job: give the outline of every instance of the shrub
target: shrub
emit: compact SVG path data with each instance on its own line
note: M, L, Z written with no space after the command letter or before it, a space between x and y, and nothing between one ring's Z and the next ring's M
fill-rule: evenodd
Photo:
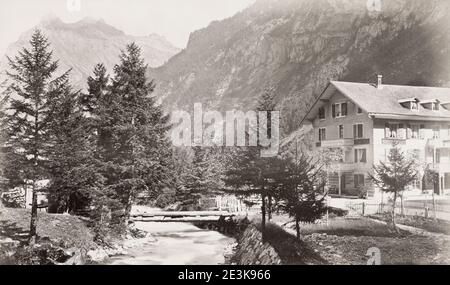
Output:
M176 200L174 196L170 194L163 193L158 196L155 201L155 206L161 208L165 208L170 205L176 202Z

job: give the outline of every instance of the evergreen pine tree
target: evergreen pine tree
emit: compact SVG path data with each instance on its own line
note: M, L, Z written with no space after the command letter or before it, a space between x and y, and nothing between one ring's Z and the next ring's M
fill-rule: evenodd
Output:
M207 147L196 146L192 147L193 157L185 174L185 178L183 182L185 190L180 192L182 193L182 199L196 205L200 198L210 196L220 191L222 187L221 172L220 163L216 158L218 149L213 147Z
M106 68L103 64L97 64L94 68L93 72L93 76L89 76L87 81L88 87L88 93L83 95L81 102L84 108L84 112L88 112L89 116L94 115L98 115L101 100L105 100L105 96L107 95L109 79Z
M167 181L170 165L171 151L167 134L169 127L169 117L165 115L162 109L151 95L154 89L154 81L148 81L146 74L147 66L142 59L140 48L132 42L120 56L120 63L115 66L112 82L98 103L96 114L98 138L98 154L106 184L105 190L109 197L121 203L122 207L122 220L128 220L132 202L141 191L156 192ZM90 89L92 93L104 90L104 72L100 67L96 76L96 80L91 82Z
M6 95L5 97L0 98L0 195L4 191L7 185L7 180L5 177L5 169L6 161L5 157L6 151L5 147L6 133L5 134L6 126L6 122L7 115L5 111L7 99L8 99ZM1 89L4 86L0 86ZM0 202L0 206L1 205L1 201ZM0 199L1 200L1 195Z
M395 142L393 146L390 150L387 163L380 161L380 164L374 166L374 174L369 174L372 180L381 190L381 191L393 194L393 203L391 213L391 222L394 229L397 233L399 232L395 220L395 211L397 199L407 187L417 179L418 175L416 162L415 160L404 155L404 154Z
M326 212L325 197L320 191L325 183L323 172L316 162L302 154L298 160L291 157L286 157L279 161L279 167L274 168L275 172L273 176L275 192L279 201L278 208L294 218L296 228L297 238L300 239L300 222L312 223L323 216Z
M83 213L87 211L89 207L94 193L101 189L103 180L96 170L94 157L95 143L93 134L88 123L88 119L83 116L83 110L80 103L80 97L79 93L74 93L67 79L66 81L62 82L60 88L63 92L52 100L51 115L51 130L49 138L52 145L48 154L48 162L50 177L50 181L47 187L51 207L50 211L61 213L67 211L71 213Z
M58 67L57 61L52 61L52 53L49 49L49 43L41 31L37 30L33 33L30 43L31 49L23 48L15 58L8 58L11 71L6 73L12 81L6 91L11 95L7 126L8 132L6 146L9 150L7 157L9 166L15 164L16 168L20 168L20 173L6 172L11 175L10 181L18 186L31 185L32 191L31 219L30 224L30 241L33 241L36 235L37 213L37 193L39 189L38 182L48 177L46 156L49 148L50 114L52 99L64 92L61 88L62 84L68 77L68 71L58 77L54 76Z
M250 196L258 196L261 201L261 224L263 239L265 236L266 215L269 214L269 220L271 217L271 212L274 205L272 205L274 192L273 179L274 168L279 160L278 156L272 157L262 157L261 154L262 147L259 142L259 137L257 147L242 147L237 150L237 155L230 165L229 169L226 174L224 181L227 186L233 188L233 192L239 195ZM267 129L262 128L268 132L269 139L272 133L271 126L271 111L274 111L276 106L274 93L270 89L266 89L261 96L259 101L257 111L267 111ZM261 128L259 118L258 116L256 131Z

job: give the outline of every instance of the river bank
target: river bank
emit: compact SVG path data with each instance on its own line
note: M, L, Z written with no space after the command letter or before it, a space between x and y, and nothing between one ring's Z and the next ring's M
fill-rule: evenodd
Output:
M235 243L235 239L215 231L201 228L188 223L181 223L137 222L130 226L125 237L113 239L108 245L100 245L94 242L92 229L87 226L88 222L82 218L66 214L58 215L41 212L38 216L38 232L39 238L37 244L32 247L26 246L29 225L30 213L28 209L22 209L2 208L0 216L0 264L72 264L76 265L91 264L122 264L175 265L226 264ZM135 207L134 211L144 211L160 210L146 207ZM47 258L50 254L52 258Z
M84 264L86 261L86 256L88 252L98 249L99 245L94 242L94 235L84 219L66 214L50 214L43 212L38 213L37 232L38 238L35 245L31 246L26 246L29 234L30 210L26 209L6 208L4 207L0 209L0 264L55 264L67 262L67 264Z

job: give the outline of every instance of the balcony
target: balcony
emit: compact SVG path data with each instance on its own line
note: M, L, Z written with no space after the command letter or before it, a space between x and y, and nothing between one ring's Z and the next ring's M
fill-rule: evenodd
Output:
M385 138L383 139L382 140L382 144L386 144L391 145L395 143L401 145L407 144L406 143L406 139L398 138Z
M437 163L433 164L429 164L429 168L434 171L443 173L444 172L450 172L450 163Z
M344 139L332 140L328 140L317 142L316 143L316 147L326 147L330 148L335 147L342 147L360 145L365 145L370 144L370 139L362 138L358 138L360 139Z
M368 139L361 138L359 139L354 139L354 145L365 145L370 144L370 139L366 138Z
M353 163L340 163L337 165L337 169L341 172L353 172L357 168L357 164Z
M436 139L429 139L427 143L427 144L429 147L438 148L450 148L450 139L440 139L434 138Z
M337 140L327 140L319 142L316 143L316 146L319 147L338 147L349 146L353 146L354 144L354 140L352 139L341 139Z

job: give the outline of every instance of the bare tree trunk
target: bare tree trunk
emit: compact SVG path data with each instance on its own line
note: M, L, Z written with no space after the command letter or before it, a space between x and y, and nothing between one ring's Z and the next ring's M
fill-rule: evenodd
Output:
M132 199L133 201L131 194L128 198L125 209L125 223L127 224L129 220L132 206Z
M261 227L262 237L263 241L265 240L265 236L266 220L266 203L265 199L266 199L265 195L262 195L262 200L261 213L262 211Z
M269 195L268 198L268 220L271 221L272 219L272 196Z
M401 205L401 216L403 216L404 218L405 214L404 205L403 194L401 194L400 197L401 201L400 199Z
M297 239L300 241L301 236L300 231L300 222L298 218L296 216L295 220L296 228Z
M435 220L437 219L436 212L436 205L435 196L435 192L433 188L432 194L433 192L432 196L433 210L433 219Z
M395 191L394 194L394 198L393 203L392 210L391 214L392 222L393 227L396 232L399 233L399 231L396 225L395 218L395 213L397 197L397 191Z
M30 224L29 243L30 244L34 244L36 239L37 231L37 218L38 220L37 213L37 192L36 181L33 181L32 194L31 216Z
M39 142L39 107L37 99L35 103L34 132L34 147L35 147L33 156L34 158L33 184L32 189L32 197L31 214L30 225L29 244L34 244L36 240L37 230L36 231L37 225L37 218L38 220L37 211L37 176L39 166L38 162L39 156L38 148Z

